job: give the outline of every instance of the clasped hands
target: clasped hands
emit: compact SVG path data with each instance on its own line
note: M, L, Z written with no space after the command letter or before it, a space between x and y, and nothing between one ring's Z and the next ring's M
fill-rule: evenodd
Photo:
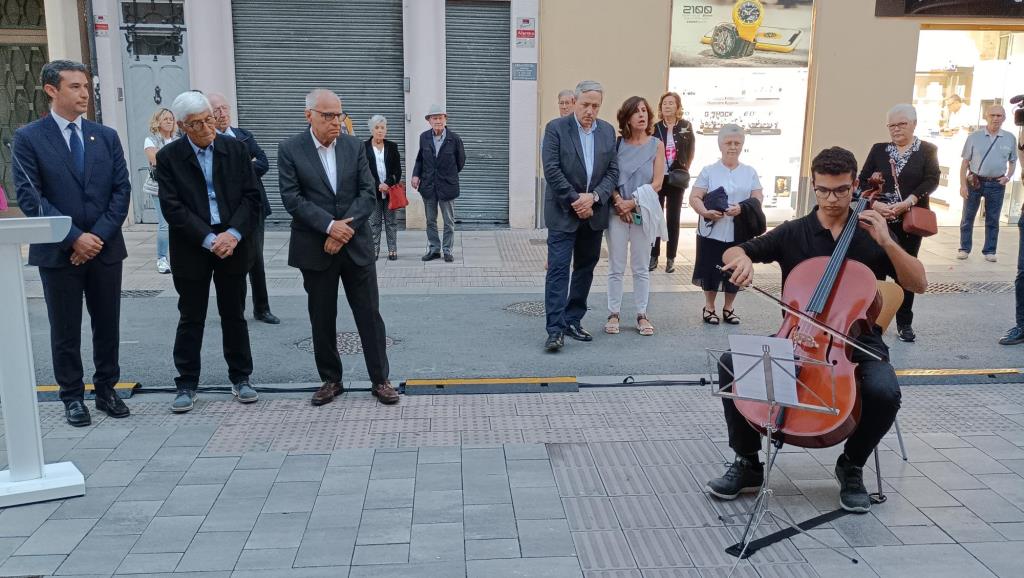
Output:
M216 236L210 248L211 252L221 259L225 259L232 256L234 250L237 246L239 241L236 237L229 232L225 231Z
M729 216L733 217L737 216L741 213L742 209L739 204L732 204L724 211L710 210L706 210L700 215L708 221L715 221L719 220L725 216Z
M625 199L616 194L613 199L613 207L620 220L628 224L632 224L632 214L637 206L637 201L634 199Z
M593 206L597 201L597 195L594 193L582 193L578 195L577 200L570 204L580 219L588 219L594 215Z
M350 225L353 219L353 217L343 219L334 221L331 226L329 231L329 235L325 242L324 251L331 255L337 254L345 244L351 240L355 233L354 229Z
M79 266L96 257L102 251L104 244L103 240L97 236L91 233L82 233L73 243L72 247L73 251L70 260L73 265Z

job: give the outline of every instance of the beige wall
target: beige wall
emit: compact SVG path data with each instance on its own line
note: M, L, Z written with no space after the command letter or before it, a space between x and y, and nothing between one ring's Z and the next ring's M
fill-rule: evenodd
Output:
M557 115L557 93L564 88L572 89L579 81L587 79L599 81L605 86L605 95L600 117L615 125L615 114L620 104L629 96L640 95L654 102L667 87L668 74L671 0L541 0L539 20L539 117L541 128ZM638 31L627 28L639 22L645 23Z

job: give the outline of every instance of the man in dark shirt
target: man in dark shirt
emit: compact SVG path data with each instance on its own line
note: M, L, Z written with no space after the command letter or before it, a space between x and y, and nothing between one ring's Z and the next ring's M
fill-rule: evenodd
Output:
M852 193L857 187L857 163L852 153L838 146L821 152L812 162L812 181L818 204L809 215L783 224L766 234L730 249L724 255L725 269L732 271L731 282L741 286L749 285L753 278L753 262L779 262L784 282L796 265L810 258L831 255L849 218ZM893 424L900 405L900 391L894 370L888 360L888 350L881 337L881 329L876 324L870 332L858 336L859 343L881 354L881 361L855 349L853 353L862 406L860 422L848 439L836 465L836 475L840 485L840 505L849 512L868 512L870 500L863 482L863 467L874 448ZM865 210L859 215L860 222L845 257L868 266L879 280L892 277L907 290L923 294L927 284L924 268L920 261L903 250L890 235L885 218L873 210ZM744 492L757 491L763 481L763 467L758 458L761 441L758 432L749 425L730 399L722 399L731 446L738 456L724 475L708 482L706 490L717 498L731 500ZM719 383L729 383L732 379L731 357L724 355L719 368Z

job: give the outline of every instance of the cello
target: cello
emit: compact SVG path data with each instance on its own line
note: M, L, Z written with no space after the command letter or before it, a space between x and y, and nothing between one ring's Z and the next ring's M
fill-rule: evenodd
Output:
M856 428L861 414L861 401L855 376L856 364L852 360L853 349L858 349L872 358L881 359L884 355L855 341L858 335L872 330L881 308L881 298L877 292L875 275L865 264L845 258L858 225L861 212L867 208L882 188L883 179L874 177L866 190L859 189L854 193L852 211L837 241L832 256L810 258L794 267L785 281L781 300L753 285L749 287L783 308L784 320L774 336L791 340L794 345L798 399L800 403L835 408L835 413L825 413L790 407L769 406L762 403L736 399L735 407L753 427L764 434L763 424L774 423L777 432L773 441L806 448L830 447L844 441Z

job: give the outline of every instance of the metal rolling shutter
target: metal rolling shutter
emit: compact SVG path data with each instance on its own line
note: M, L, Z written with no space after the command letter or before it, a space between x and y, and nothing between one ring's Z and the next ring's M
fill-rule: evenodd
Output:
M354 134L362 140L369 138L368 119L375 114L382 114L388 118L388 139L398 144L403 160L403 175L406 168L404 120L402 0L233 0L232 4L239 125L252 131L270 159L270 170L263 178L273 210L270 221L287 221L291 218L283 208L279 192L276 164L278 143L304 129L304 97L311 89L321 87L333 90L341 97L344 109L352 118Z
M460 177L461 194L455 205L456 220L469 228L487 228L507 226L509 222L509 121L510 63L510 2L470 0L448 0L446 4L447 111L449 116L448 126L460 135L465 145L467 160Z

